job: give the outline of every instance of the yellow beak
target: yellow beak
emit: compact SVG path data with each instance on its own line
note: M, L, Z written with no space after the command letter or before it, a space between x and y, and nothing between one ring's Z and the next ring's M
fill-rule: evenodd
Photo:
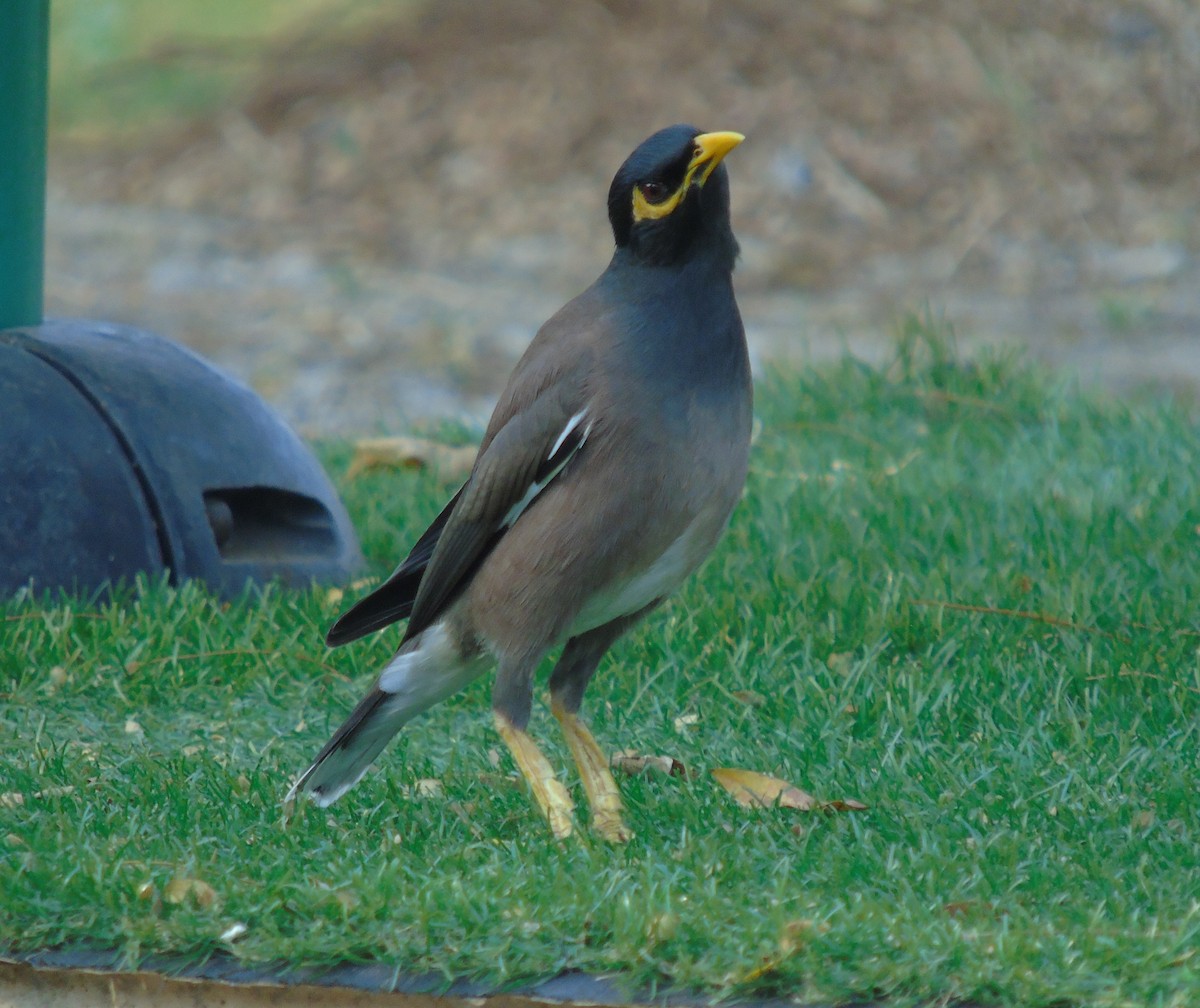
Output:
M702 134L695 138L695 152L688 169L687 176L693 178L695 172L703 166L698 179L699 184L703 185L711 173L729 152L745 140L745 135L730 131L721 131Z

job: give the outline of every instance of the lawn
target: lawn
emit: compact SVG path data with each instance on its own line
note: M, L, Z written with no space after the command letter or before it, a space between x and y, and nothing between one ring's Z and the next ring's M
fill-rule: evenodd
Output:
M6 605L0 630L0 952L76 945L122 950L129 964L164 950L199 959L222 950L251 962L327 963L372 960L505 984L571 969L624 973L631 984L833 1000L967 998L1000 1005L1200 1004L1200 428L1178 404L1114 401L1007 358L964 363L941 336L908 324L889 366L852 361L763 380L756 408L761 423L747 493L718 552L672 603L613 651L590 690L586 710L603 746L674 757L690 772L621 777L634 841L614 849L584 831L564 843L551 840L492 731L485 680L413 723L360 786L326 812L307 805L286 820L279 804L289 783L353 704L396 638L372 639L329 653L320 635L354 591L261 592L224 605L194 586L143 585L114 605L20 599ZM385 573L452 490L432 473L370 472L344 486L375 575ZM823 800L858 799L866 811L743 808L711 776L720 767L772 773ZM543 708L531 727L565 775L570 759ZM335 474L345 470L346 445L323 448Z

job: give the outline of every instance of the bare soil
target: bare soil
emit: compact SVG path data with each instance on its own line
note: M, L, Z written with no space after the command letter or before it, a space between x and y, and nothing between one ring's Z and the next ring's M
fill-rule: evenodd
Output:
M536 326L601 270L612 246L603 204L612 171L644 135L673 121L744 132L750 139L730 157L736 230L743 245L739 294L756 358L808 361L850 348L867 356L885 355L897 318L923 309L953 321L964 347L1007 342L1122 391L1142 384L1193 394L1200 384L1200 7L1189 0L910 0L662 0L508 0L503 5L445 0L367 27L330 32L328 24L263 52L259 83L240 100L208 117L111 145L52 144L48 293L50 312L134 322L191 345L257 386L304 430L325 433L384 432L442 415L482 415Z

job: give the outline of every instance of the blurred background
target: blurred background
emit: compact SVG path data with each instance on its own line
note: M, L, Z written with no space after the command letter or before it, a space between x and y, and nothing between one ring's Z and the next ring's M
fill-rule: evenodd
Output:
M906 311L951 321L963 348L1005 343L1123 393L1142 388L1194 398L1200 382L1200 5L1191 0L662 0L511 0L488 4L465 0L53 0L47 312L132 323L188 344L257 388L306 434L387 433L449 416L481 421L536 326L599 274L612 250L604 199L614 169L647 133L678 120L749 135L731 159L735 228L744 250L736 281L756 363L820 360L849 350L871 359L884 356Z

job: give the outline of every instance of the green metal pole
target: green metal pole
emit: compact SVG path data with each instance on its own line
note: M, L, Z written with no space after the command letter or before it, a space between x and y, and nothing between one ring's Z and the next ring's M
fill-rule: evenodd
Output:
M43 316L44 241L49 19L49 0L0 0L0 38L4 53L0 54L0 328L41 323Z

